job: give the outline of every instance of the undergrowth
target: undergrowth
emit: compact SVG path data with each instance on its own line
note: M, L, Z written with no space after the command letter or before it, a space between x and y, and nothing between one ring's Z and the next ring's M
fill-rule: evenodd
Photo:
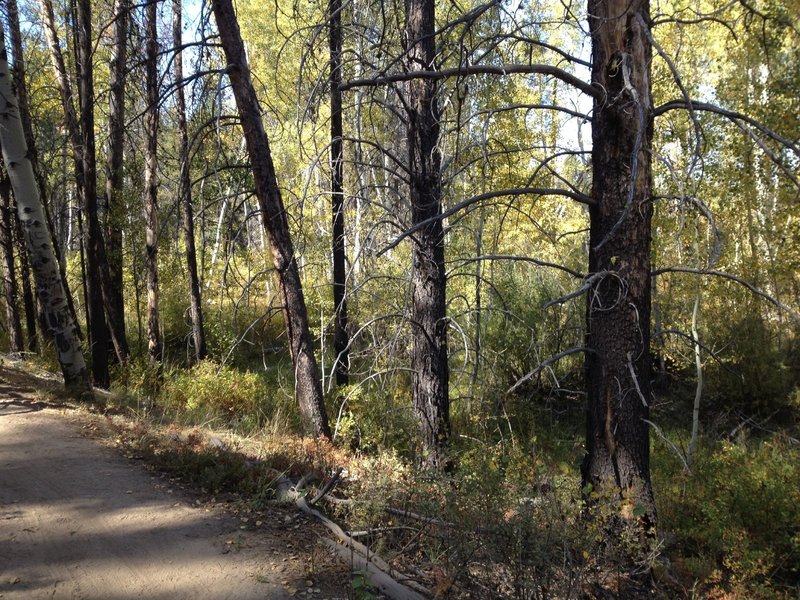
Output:
M350 397L339 446L300 437L290 401L260 374L244 373L205 361L188 371L166 374L146 403L142 401L145 384L131 385L113 401L132 410L135 419L111 418L119 443L155 466L212 494L232 494L261 508L275 500L276 481L283 475L295 481L305 476L319 488L341 467L343 475L321 507L362 541L443 598L711 598L788 600L800 595L800 445L796 439L782 432L756 434L741 426L731 438L707 432L698 445L690 472L672 447L654 435L651 459L660 530L649 539L610 535L619 519L613 500L594 496L588 507L577 467L582 450L580 435L569 420L527 415L523 422L507 417L508 434L491 436L481 422L453 442L454 473L444 476L417 471L411 454L380 430L391 416L362 419L359 411L372 410L378 400L365 391ZM667 438L677 438L679 426L663 428ZM408 429L406 413L395 431Z

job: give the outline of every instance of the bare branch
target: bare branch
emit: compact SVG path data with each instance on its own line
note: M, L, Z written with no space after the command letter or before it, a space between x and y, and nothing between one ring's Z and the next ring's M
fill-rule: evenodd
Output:
M358 87L370 87L419 79L444 79L452 77L461 77L473 75L490 74L503 76L514 74L536 74L552 76L578 89L591 97L601 99L603 98L603 92L585 81L562 69L546 64L510 64L501 66L491 65L469 65L443 69L437 71L425 70L401 73L378 75L372 78L357 79L346 82L339 86L340 91L345 91Z
M766 292L760 289L743 279L735 275L729 273L716 270L691 268L687 267L666 267L652 271L651 276L657 276L666 273L684 273L700 275L708 275L730 280L740 284L755 294L763 298L790 316L800 323L800 315L784 304Z
M386 252L394 248L403 240L431 223L448 217L473 204L490 199L505 196L535 195L540 196L564 196L581 203L589 205L593 204L592 198L586 195L569 190L549 188L525 187L494 191L474 196L457 204L440 214L425 220L406 230L380 251L377 256L381 256Z
M575 347L577 348L572 348L558 354L542 362L532 371L521 378L507 390L507 393L511 393L523 384L535 376L544 369L565 357L575 354L585 352L592 352L591 348L583 347Z
M770 129L753 118L736 111L728 110L712 104L703 102L691 101L691 107L695 110L714 113L725 117L733 121L740 121L750 125L769 138L781 144L793 152L800 158L800 147L795 143ZM688 110L689 108L685 100L673 100L654 108L654 118L672 110Z
M460 259L458 267L468 264L481 261L504 260L527 262L540 266L557 269L565 272L579 279L583 279L584 275L565 266L560 264L543 261L526 256L522 256L499 254L490 254L464 259ZM453 269L448 272L449 276Z

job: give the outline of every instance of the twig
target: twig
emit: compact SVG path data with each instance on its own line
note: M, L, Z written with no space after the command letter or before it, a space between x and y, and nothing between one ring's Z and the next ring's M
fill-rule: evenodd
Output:
M575 347L560 353L540 363L535 369L519 379L517 382L508 389L506 393L511 393L524 383L552 364L567 356L582 352L590 352L591 349L584 347Z
M313 506L322 499L331 491L338 481L343 471L343 467L339 467L336 472L324 487L318 492L314 498L308 501L309 506Z

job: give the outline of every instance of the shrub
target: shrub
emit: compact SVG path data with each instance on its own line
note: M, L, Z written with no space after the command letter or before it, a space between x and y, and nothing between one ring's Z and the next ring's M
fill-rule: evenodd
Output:
M745 440L720 442L698 453L692 474L681 473L678 461L657 449L654 455L654 476L662 528L675 533L677 542L673 557L681 572L711 587L720 586L738 597L759 598L786 598L794 596L800 587L800 449L781 436L764 440Z
M268 385L262 376L249 371L242 371L226 366L222 366L210 360L204 360L188 370L178 370L164 382L161 392L160 401L166 409L187 413L190 417L205 419L222 418L228 421L240 422L245 418L251 424L257 426L273 415L279 407L275 397L275 388Z

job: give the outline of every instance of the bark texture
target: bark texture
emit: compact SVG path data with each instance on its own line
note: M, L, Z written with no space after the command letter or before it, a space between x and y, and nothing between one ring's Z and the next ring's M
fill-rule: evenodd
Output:
M89 389L88 376L75 323L71 316L51 240L32 166L30 162L19 112L12 90L5 46L5 35L0 22L0 122L0 143L5 164L17 202L19 218L22 224L34 274L38 294L45 308L47 324L53 336L66 387L77 394Z
M199 361L206 357L207 351L197 264L189 162L190 162L185 98L183 84L183 53L178 49L174 61L174 72L176 84L176 100L178 117L180 170L179 177L179 203L182 207L186 254L187 271L189 276L190 308L194 360ZM173 46L177 49L182 45L182 13L181 0L173 0Z
M291 356L295 372L295 391L304 426L309 433L317 436L330 437L330 429L326 413L317 363L315 358L299 271L290 234L287 214L280 193L266 133L263 126L259 104L252 81L238 24L231 0L213 0L212 4L228 66L227 68L241 121L253 172L256 192L278 277Z
M124 176L125 104L125 88L127 76L127 42L130 14L130 0L115 0L114 5L113 45L111 51L109 101L108 144L108 155L106 163L106 178L105 197L107 205L106 230L107 253L110 288L109 301L114 304L114 310L119 317L122 333L125 335L123 270L122 249L122 231L121 227L125 217L123 193Z
M95 385L107 388L110 384L108 357L109 331L106 323L103 303L101 261L104 256L104 246L101 234L98 212L96 177L96 160L94 126L94 93L92 55L93 45L90 0L76 0L75 5L75 49L80 121L80 141L82 149L83 203L87 229L86 254L88 305L93 378Z
M591 484L594 490L620 498L621 516L630 519L644 511L643 518L651 527L656 522L649 472L649 431L647 422L651 395L650 336L651 296L650 264L652 205L651 145L653 116L650 75L651 47L646 29L649 19L648 0L589 0L589 11L593 50L592 82L606 97L595 101L593 115L593 205L590 209L590 239L589 272L601 275L588 294L586 368L588 388L587 454L582 469L584 484Z
M412 392L414 411L422 437L425 463L433 468L442 468L448 465L445 453L450 432L449 413L449 380L444 258L444 237L441 219L435 219L413 235L412 268L413 306ZM440 129L440 113L436 100L436 81L432 79L411 79L407 85L407 140L412 227L441 214L441 195L440 154L437 146ZM435 69L435 0L406 0L407 68L409 72Z
M91 14L88 2L82 0L75 4L75 45L80 119L73 102L73 92L58 38L53 9L51 0L40 0L42 18L52 64L65 115L65 122L72 149L78 200L86 217L87 240L86 267L87 327L92 350L92 369L97 385L108 385L108 344L109 334L120 362L126 362L129 353L124 324L124 315L118 312L117 306L112 300L112 289L107 258L98 215L96 176L96 158L94 138L94 97L92 55Z
M145 86L146 90L145 133L146 138L144 215L145 225L146 260L147 314L147 327L148 355L151 362L159 362L161 358L161 349L159 315L158 246L158 167L157 162L159 115L158 110L158 81L157 2L151 2L145 7L146 25Z
M10 182L5 178L0 184L0 251L2 263L3 289L6 308L6 328L9 340L9 352L17 354L22 353L25 349L18 304L18 286L16 276L13 233L12 203Z
M333 292L335 312L334 347L336 357L334 366L337 385L347 385L349 378L349 338L347 330L348 319L346 297L346 273L344 196L343 185L343 136L342 113L342 94L339 88L342 78L341 72L342 52L341 0L329 0L329 33L330 67L329 79L331 99L331 182L332 226Z
M19 250L20 275L22 286L23 305L25 312L26 328L28 343L28 350L33 353L38 352L39 348L37 329L37 308L30 282L30 269L29 258L25 246L24 235L18 213L16 200L13 202L12 215L14 223L14 232L15 244ZM65 283L65 272L60 267L60 272L68 303L69 311L77 328L77 320L70 292ZM81 338L79 330L78 332L79 338Z

